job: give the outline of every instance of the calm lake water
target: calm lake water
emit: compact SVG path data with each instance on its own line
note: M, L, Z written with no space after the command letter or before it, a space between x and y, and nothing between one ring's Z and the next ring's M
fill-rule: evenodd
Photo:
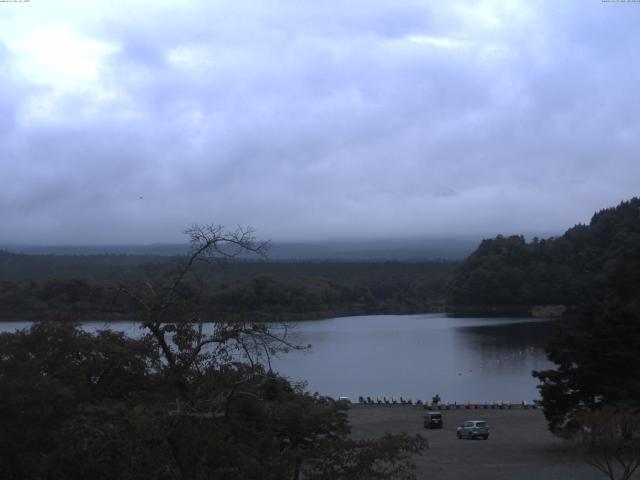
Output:
M301 344L311 344L313 348L304 352L293 352L272 361L274 369L295 381L307 380L309 391L334 396L347 396L355 400L360 396L379 396L429 399L437 393L446 401L458 402L529 401L539 397L531 371L550 367L543 348L559 322L517 318L450 318L443 314L344 317L324 320L290 323L295 341ZM109 327L137 336L140 332L135 322L121 322L108 325L102 322L87 322L85 328L92 330ZM0 331L11 331L29 326L28 322L0 322Z
M443 314L418 315L359 316L298 323L295 327L295 338L302 344L312 343L312 349L306 353L294 352L275 362L275 369L295 380L307 379L309 391L336 396L348 396L354 400L361 396L387 396L429 399L437 393L446 401L458 402L529 401L539 398L536 379L531 376L532 370L545 369L552 365L546 359L544 347L559 322L517 318L450 318Z

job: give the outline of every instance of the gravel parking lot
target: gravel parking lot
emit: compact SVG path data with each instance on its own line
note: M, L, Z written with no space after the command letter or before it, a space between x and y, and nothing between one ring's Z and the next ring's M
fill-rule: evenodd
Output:
M565 451L563 443L548 432L545 420L540 410L443 410L444 429L440 430L425 430L422 423L424 410L418 407L402 406L356 406L352 407L349 414L354 438L368 438L380 436L386 432L396 433L405 432L411 434L420 433L428 439L430 448L415 458L418 479L531 480L545 479L554 480L594 480L604 478L601 474ZM456 427L466 420L486 420L490 423L491 434L489 440L457 440Z

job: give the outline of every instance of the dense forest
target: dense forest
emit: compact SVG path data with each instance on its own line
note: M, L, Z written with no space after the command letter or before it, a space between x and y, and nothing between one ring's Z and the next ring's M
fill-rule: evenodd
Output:
M627 302L640 291L640 198L634 198L615 207L602 210L594 214L588 225L576 225L561 236L527 242L522 236L498 236L494 239L482 241L479 247L458 267L451 283L448 298L449 304L463 310L482 306L509 307L560 304L574 306L615 298L622 302Z
M373 313L414 313L443 310L448 282L457 263L448 261L382 262L350 262L330 261L300 262L235 260L226 262L200 263L194 268L195 276L184 287L205 318L215 316L231 319L273 320L315 318L338 315ZM42 318L53 313L73 314L82 319L95 318L130 318L131 309L130 300L121 290L121 286L166 274L179 264L181 257L130 255L27 255L0 251L0 318L9 319Z

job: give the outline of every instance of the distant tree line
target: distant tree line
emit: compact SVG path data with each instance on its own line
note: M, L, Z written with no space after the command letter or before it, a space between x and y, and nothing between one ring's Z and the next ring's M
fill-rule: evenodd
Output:
M449 280L456 263L450 262L296 262L232 261L220 265L200 264L194 270L195 276L182 286L204 315L232 318L250 318L258 320L306 318L350 314L379 313L413 313L443 310ZM0 318L11 319L41 318L52 313L70 313L82 318L129 318L131 311L131 301L118 290L117 284L157 277L172 269L177 259L173 257L146 258L147 263L121 256L98 256L94 258L46 256L37 257L0 252Z

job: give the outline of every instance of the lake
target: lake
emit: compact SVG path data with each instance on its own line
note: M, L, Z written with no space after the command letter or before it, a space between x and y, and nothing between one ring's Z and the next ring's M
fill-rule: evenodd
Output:
M437 393L446 401L472 402L497 401L529 402L538 398L537 381L531 375L532 370L546 369L551 366L545 356L544 347L559 322L534 319L512 318L452 318L442 314L361 316L302 322L295 324L295 337L300 344L312 344L311 350L303 353L294 352L274 362L275 369L295 380L307 379L309 391L335 396L347 396L355 400L360 396L387 396L429 399Z
M429 399L437 393L443 400L452 402L531 401L539 397L531 371L550 367L543 348L559 322L524 318L452 318L440 313L419 315L392 315L358 316L289 323L294 341L300 344L311 344L313 348L303 352L293 352L273 360L274 369L295 381L307 380L309 391L334 396L347 396L355 400L360 396L379 396ZM135 322L119 322L108 325L102 322L86 322L86 330L110 327L135 336L140 334ZM0 322L0 331L11 331L29 326L28 322Z

